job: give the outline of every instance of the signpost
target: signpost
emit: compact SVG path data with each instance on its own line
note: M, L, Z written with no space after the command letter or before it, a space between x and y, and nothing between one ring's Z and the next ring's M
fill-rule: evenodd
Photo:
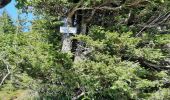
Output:
M64 26L61 26L60 29L60 33L63 33L63 39L62 52L69 53L67 52L71 51L72 43L70 37L72 36L69 34L76 34L77 32L77 28L75 27L69 27L68 22L66 17L64 20Z
M77 28L75 27L62 27L61 25L60 29L60 33L71 33L76 34L77 32Z
M61 26L60 29L60 33L65 33L69 34L70 33L76 34L77 32L77 28L75 27L69 27L67 20L67 18L65 18L64 21L64 26Z

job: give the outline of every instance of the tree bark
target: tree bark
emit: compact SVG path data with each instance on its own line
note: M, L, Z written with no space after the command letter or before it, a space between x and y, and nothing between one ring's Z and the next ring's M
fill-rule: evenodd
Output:
M69 33L63 33L62 40L62 44L63 42L62 46L62 50L60 50L64 53L68 53L71 52L72 47L71 34ZM73 26L73 18L68 18L67 21L68 26ZM71 22L71 23L70 24L70 22Z
M70 37L72 37L68 34L66 33L63 33L62 40L63 42L62 47L62 51L63 53L67 53L71 51L72 45Z
M78 41L77 44L77 48L75 54L74 62L76 62L80 61L85 58L83 54L83 51L85 43L81 41ZM87 23L86 23L84 18L83 17L82 15L81 18L81 23L80 28L81 26L80 30L80 34L85 35L87 32ZM78 22L78 24L79 24L79 23Z

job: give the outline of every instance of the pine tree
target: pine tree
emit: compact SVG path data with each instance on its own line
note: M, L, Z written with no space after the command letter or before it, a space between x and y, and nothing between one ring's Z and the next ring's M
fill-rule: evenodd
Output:
M169 72L169 64L164 60L169 58L168 44L170 43L170 37L168 33L169 23L169 10L170 4L169 0L42 0L29 1L18 0L18 6L23 7L23 11L31 6L34 8L34 14L43 19L34 21L33 28L31 34L25 34L20 37L18 41L21 40L18 49L21 53L19 57L24 57L24 62L21 63L22 71L25 71L29 73L28 75L36 80L40 80L38 87L38 91L42 98L49 99L62 99L66 100L71 99L114 100L149 99L147 100L160 99L169 100L170 77ZM75 50L72 51L73 55L72 59L67 53L60 53L61 45L60 39L61 35L58 31L59 28L58 19L64 16L69 19L68 23L71 25L75 21L79 30L78 34L73 39L80 41L72 45L76 47L78 46L75 44L81 44L78 48L82 57L78 62L74 62L73 60L76 55ZM13 53L9 53L13 55L11 58L17 57L18 52ZM9 40L5 38L0 40ZM44 20L42 17L48 18ZM5 47L6 43L2 43ZM29 52L29 54L25 54L25 52ZM49 34L44 36L44 34Z
M0 30L1 34L14 34L15 32L16 27L15 26L13 22L10 17L6 11L3 11L1 16L0 17Z

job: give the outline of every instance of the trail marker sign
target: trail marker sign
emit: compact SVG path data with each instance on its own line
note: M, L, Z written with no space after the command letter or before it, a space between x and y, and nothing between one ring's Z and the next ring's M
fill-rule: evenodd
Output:
M71 33L76 34L77 32L77 28L75 27L63 27L61 26L60 28L60 32L63 33Z
M64 20L64 26L60 26L60 33L67 33L67 34L71 33L76 34L77 32L77 28L75 27L69 27L68 24L66 17Z

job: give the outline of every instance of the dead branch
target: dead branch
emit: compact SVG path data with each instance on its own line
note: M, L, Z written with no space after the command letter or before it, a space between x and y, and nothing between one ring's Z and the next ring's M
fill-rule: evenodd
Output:
M72 98L72 100L77 100L84 95L86 94L83 92L81 94Z
M155 26L161 25L163 23L166 22L170 18L170 12L167 13L163 15L159 15L159 16L150 22L150 18L147 23L147 21L143 28L136 34L136 37L139 36L147 28L155 27ZM152 16L151 18L153 18ZM149 22L150 22L150 23Z
M145 68L148 69L159 71L168 70L170 70L170 67L168 66L163 66L152 62L147 60L147 59L140 57L124 56L122 56L122 60L126 60L131 61L137 62L135 61L139 62L140 65Z
M7 73L3 78L0 83L0 85L1 87L7 77L9 76L11 72L10 72L9 68L10 66L8 62L3 59L2 60L5 65L6 65Z
M159 25L167 21L170 17L170 12L167 12L163 17L161 21L157 23Z

